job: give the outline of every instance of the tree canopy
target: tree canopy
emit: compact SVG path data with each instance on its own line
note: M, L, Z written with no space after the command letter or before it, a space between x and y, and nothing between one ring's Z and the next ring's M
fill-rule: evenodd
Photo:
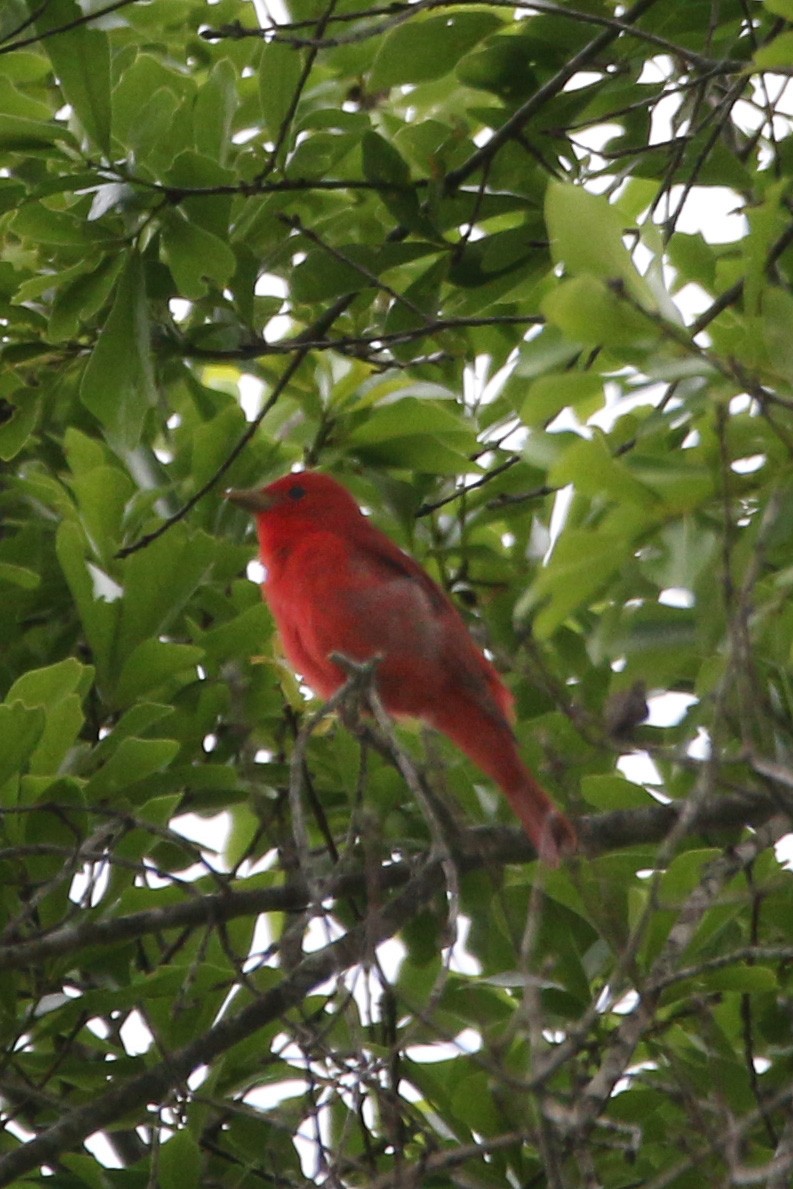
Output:
M272 10L240 0L5 0L0 11L0 640L0 1185L144 1186L591 1187L788 1184L793 1166L793 882L776 845L790 829L793 486L792 0L581 1L285 0ZM266 482L300 464L329 470L450 593L515 694L521 751L580 829L581 854L552 871L538 864L503 799L448 742L409 725L355 733L320 708L284 662L255 580L252 526L221 491Z

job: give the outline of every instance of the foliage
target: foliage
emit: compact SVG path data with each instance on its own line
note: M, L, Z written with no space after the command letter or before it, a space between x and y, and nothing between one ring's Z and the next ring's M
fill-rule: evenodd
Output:
M793 403L790 0L660 3L425 0L365 9L353 0L290 0L264 35L251 2L7 0L0 10L0 457L2 464L0 563L0 921L0 1183L72 1186L327 1185L405 1186L788 1184L791 1166L793 889L773 845L786 832L792 783L790 682ZM282 663L259 592L244 572L255 548L245 516L219 499L223 485L252 486L301 463L329 468L455 594L516 693L523 752L580 825L584 854L558 871L538 870L505 805L450 746L403 726L373 749L320 713Z

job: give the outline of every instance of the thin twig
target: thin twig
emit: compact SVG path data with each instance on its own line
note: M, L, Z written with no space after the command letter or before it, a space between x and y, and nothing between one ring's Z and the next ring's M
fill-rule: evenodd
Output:
M347 295L339 299L304 332L292 341L295 352L269 397L261 409L212 475L179 509L156 529L140 538L134 543L119 550L115 557L123 559L144 548L162 536L175 524L184 519L196 504L216 486L256 434L263 420L274 406L298 369L312 349L313 340L322 335L348 307L355 295Z

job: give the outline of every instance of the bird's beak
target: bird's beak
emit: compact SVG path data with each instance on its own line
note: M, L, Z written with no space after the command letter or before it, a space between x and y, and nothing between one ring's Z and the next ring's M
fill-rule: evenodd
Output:
M260 489L227 489L224 493L225 499L254 514L265 512L272 508L274 502L272 496Z

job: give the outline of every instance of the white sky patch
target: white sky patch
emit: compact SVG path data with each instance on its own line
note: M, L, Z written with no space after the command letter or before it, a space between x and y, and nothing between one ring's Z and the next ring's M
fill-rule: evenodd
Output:
M724 244L742 240L747 235L748 225L742 209L743 199L734 191L726 187L715 186L703 187L694 186L689 192L676 225L677 231L689 234L699 233L709 244ZM670 188L668 203L671 210L676 210L683 193L682 185L676 185Z
M623 394L622 388L617 382L607 382L604 386L604 405L588 419L587 425L601 429L605 432L609 432L620 418L633 409L656 405L667 390L665 384L646 383L627 395Z
M703 761L709 758L711 751L711 740L709 734L705 728L699 727L696 736L687 749L687 753L691 758Z
M647 724L654 727L673 727L682 721L690 707L699 701L695 696L675 691L652 695L648 699L649 714L647 720Z
M693 322L712 305L712 297L698 284L694 282L688 282L679 289L675 295L675 302L679 309L684 310L689 322Z
M647 85L667 81L674 73L674 65L669 55L659 54L652 58L648 58L644 63L637 83Z
M793 871L793 834L786 835L776 843L775 848L776 854L778 861L788 869Z
M192 308L192 303L186 299L180 298L171 298L168 303L170 311L175 321L180 322L186 320L190 313Z
M248 563L246 570L246 574L250 581L261 585L266 579L267 571L260 561L254 559Z
M241 373L238 381L240 404L248 421L254 420L261 410L263 400L264 386L258 378L246 373Z
M260 25L285 24L289 19L289 13L280 0L253 0L253 7L256 13Z
M95 1157L102 1167L112 1169L123 1169L124 1164L104 1133L98 1132L83 1140L85 1149Z
M420 1044L408 1046L405 1050L405 1054L409 1059L422 1064L429 1064L447 1060L460 1053L475 1053L481 1050L482 1040L480 1033L471 1028L466 1028L454 1037L453 1041L442 1044Z
M481 963L470 952L467 947L467 941L470 933L471 923L470 918L460 914L457 921L457 936L453 945L448 952L449 968L453 971L461 974L475 976L482 973Z
M137 1010L133 1009L119 1029L119 1035L126 1053L131 1056L138 1056L148 1052L153 1042L153 1037L143 1017Z
M631 782L640 785L655 785L662 786L663 782L661 775L654 761L647 752L642 751L633 754L621 756L618 760L616 766L619 771Z
M124 592L123 587L116 582L109 575L94 564L88 560L87 565L92 579L94 599L100 600L110 603L115 601L122 597Z
M85 864L81 871L75 874L70 885L69 898L75 903L96 905L100 902L107 888L110 875L110 865L102 861Z
M288 295L288 288L284 279L274 274L264 273L258 277L255 288L256 297L276 297L285 303ZM269 319L263 328L262 332L268 341L278 341L288 335L292 329L292 320L287 314L279 313Z
M557 492L555 498L549 526L550 540L548 551L544 560L545 565L549 560L556 542L564 527L572 502L574 494L573 486L569 485Z
M603 78L602 72L586 71L579 71L564 85L564 92L572 92L594 84L600 82Z
M682 608L686 609L691 608L695 605L695 596L690 590L683 588L667 588L661 592L658 598L659 604L676 608Z
M651 129L649 139L649 146L666 143L673 134L673 122L679 111L683 100L681 94L668 94L659 100L653 107L651 115Z
M737 474L748 474L753 473L762 468L765 464L767 460L765 454L757 454L734 461L731 465L733 472Z
M391 983L395 982L398 977L402 963L407 953L405 946L399 939L394 938L378 947L377 951L378 963L386 979Z
M190 813L175 817L170 824L171 828L185 838L216 856L222 853L225 847L231 827L231 818L228 813L222 812L209 818Z

